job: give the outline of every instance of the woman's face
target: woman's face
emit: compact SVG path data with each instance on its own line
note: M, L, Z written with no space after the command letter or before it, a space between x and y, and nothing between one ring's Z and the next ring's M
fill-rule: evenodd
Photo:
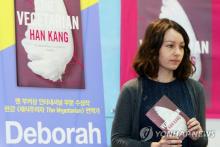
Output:
M181 62L183 58L184 52L184 47L185 45L184 40L181 34L173 29L172 28L168 30L167 30L164 36L164 39L161 47L159 51L159 70L164 70L173 71L177 69Z

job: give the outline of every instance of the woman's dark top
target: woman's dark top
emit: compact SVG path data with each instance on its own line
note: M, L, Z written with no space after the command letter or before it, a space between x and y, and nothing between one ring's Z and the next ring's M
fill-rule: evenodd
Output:
M173 81L167 83L163 83L152 80L144 76L143 81L143 92L141 101L140 114L140 139L143 141L148 141L155 142L159 141L164 134L159 127L158 127L145 115L153 106L156 102L160 100L161 97L165 95L175 104L179 107L181 111L182 111L190 118L195 117L195 112L191 109L193 108L189 93L186 86L183 81L177 80L177 79ZM186 137L183 141L182 143L183 147L187 147L189 146L188 141L189 137ZM152 130L151 133L153 130L153 136L148 136L151 134L142 134L147 130Z
M146 141L144 142L140 140L140 113L141 101L143 93L143 77L138 77L126 82L123 86L119 96L116 108L115 115L113 122L111 136L111 146L114 147L150 147L152 142L150 141ZM205 115L205 98L204 91L202 85L198 82L192 79L188 79L183 82L187 89L188 90L193 107L190 109L195 112L196 119L200 122L201 126L204 131L206 130ZM202 136L196 141L189 139L190 147L206 147L208 142L208 136Z

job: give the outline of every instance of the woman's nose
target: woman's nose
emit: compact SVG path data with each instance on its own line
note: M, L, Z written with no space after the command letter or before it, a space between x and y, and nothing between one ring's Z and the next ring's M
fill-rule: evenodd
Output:
M183 50L181 49L183 48L177 47L176 46L174 53L175 51L175 55L181 55Z

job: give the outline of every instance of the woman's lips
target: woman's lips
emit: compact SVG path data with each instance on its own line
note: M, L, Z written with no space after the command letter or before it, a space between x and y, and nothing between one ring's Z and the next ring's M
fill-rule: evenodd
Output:
M182 62L179 60L170 60L171 62L176 64Z

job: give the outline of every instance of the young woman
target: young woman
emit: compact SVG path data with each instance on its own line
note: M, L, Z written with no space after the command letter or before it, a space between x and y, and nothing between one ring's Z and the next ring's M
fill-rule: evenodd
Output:
M168 19L160 19L152 22L148 27L145 33L145 36L136 56L133 66L138 75L138 77L127 82L122 89L117 103L115 116L113 122L111 139L112 147L177 147L181 146L188 147L203 147L207 146L208 140L205 134L205 106L204 91L201 84L198 82L189 78L193 73L195 69L190 59L189 38L185 30L180 25L173 21ZM185 138L182 141L178 136L172 135L165 135L160 128L157 127L146 115L146 114L152 107L164 94L183 111L190 119L186 124L188 131Z

